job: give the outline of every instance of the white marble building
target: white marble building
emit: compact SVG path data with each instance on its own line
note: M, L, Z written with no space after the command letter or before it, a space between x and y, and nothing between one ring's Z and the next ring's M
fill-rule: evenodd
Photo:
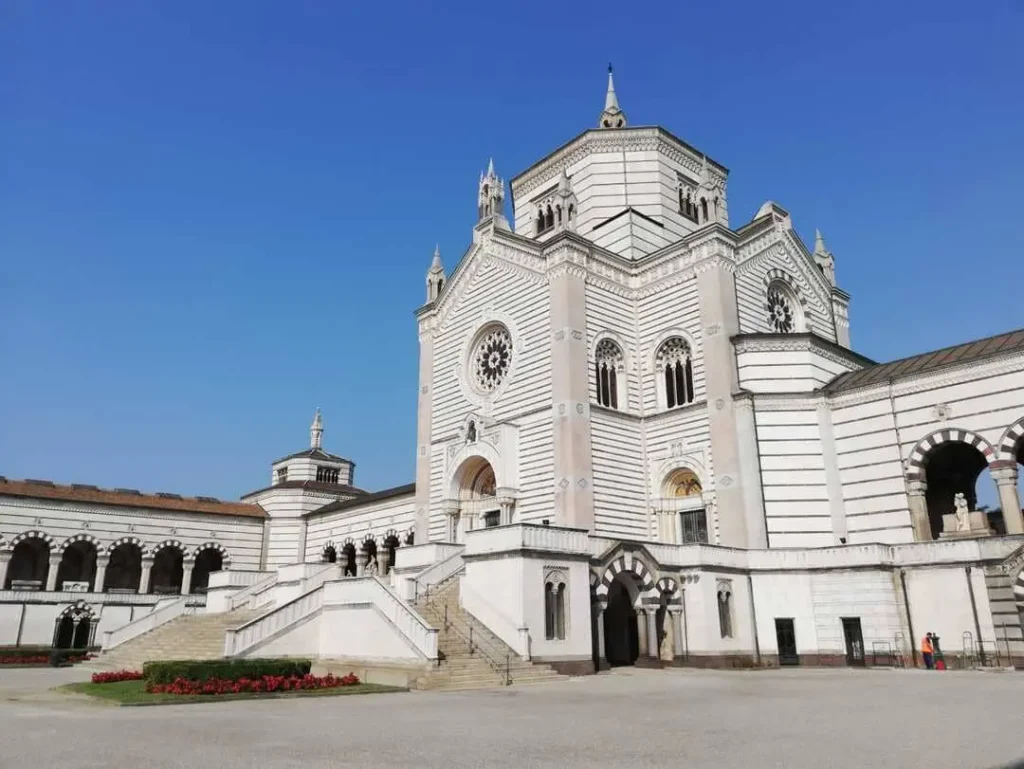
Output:
M185 569L215 544L230 569L212 578L208 611L261 609L225 635L225 654L304 653L323 657L437 659L445 643L423 618L423 594L458 586L457 599L468 619L517 656L577 671L603 663L700 664L858 663L875 655L908 659L925 631L939 633L950 656L1024 660L1020 613L1024 604L1024 532L1016 482L1024 435L1024 330L880 365L851 350L849 296L836 284L837 264L819 232L808 249L785 208L769 200L744 224L730 222L726 168L661 127L632 127L618 103L610 73L606 101L596 128L585 131L504 184L492 162L478 182L478 214L471 245L449 274L436 251L427 275L427 302L417 312L420 346L415 484L371 495L353 486L353 463L323 450L319 412L311 428L311 448L273 463L271 485L232 504L183 500L173 514L149 497L102 493L95 501L44 493L29 482L0 484L0 560L8 574L0 600L0 643L11 642L10 624L48 602L50 623L67 600L52 574L84 528L101 559L137 526L143 573L176 536ZM985 469L1001 505L998 513L976 509L979 479ZM12 559L30 538L38 543L34 571ZM44 588L33 596L10 588L15 574ZM160 625L153 620L114 639L124 643ZM108 611L110 592L82 596ZM508 189L514 217L504 215Z

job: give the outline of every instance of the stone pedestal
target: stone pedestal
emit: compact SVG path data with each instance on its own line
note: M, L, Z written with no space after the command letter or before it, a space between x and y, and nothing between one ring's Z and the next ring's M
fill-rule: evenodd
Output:
M940 534L940 538L960 538L971 537L992 536L994 532L989 525L986 513L978 511L968 512L968 530L957 530L957 521L955 513L943 514L943 530Z

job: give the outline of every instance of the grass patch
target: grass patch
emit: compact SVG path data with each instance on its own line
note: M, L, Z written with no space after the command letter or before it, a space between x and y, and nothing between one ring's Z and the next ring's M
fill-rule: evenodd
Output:
M363 683L354 685L322 689L263 693L235 693L220 695L192 695L152 694L145 691L145 681L135 680L101 684L86 682L72 683L57 687L58 691L88 695L120 706L157 705L208 702L219 702L231 700L262 700L288 698L350 695L389 692L408 691L405 688Z

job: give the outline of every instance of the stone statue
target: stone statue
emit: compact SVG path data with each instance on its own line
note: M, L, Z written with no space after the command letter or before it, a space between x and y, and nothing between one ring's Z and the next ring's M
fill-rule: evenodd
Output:
M968 503L964 494L957 492L954 497L954 510L956 518L956 531L969 531L970 527Z
M364 570L364 576L372 576L374 577L378 575L378 570L377 561L376 557L369 558Z

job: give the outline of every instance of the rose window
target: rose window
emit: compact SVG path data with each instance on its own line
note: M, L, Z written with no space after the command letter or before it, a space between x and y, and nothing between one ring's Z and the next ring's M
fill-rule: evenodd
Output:
M494 392L502 383L508 372L512 355L512 345L510 335L507 329L502 326L495 326L488 330L478 341L473 353L473 367L476 387L484 393Z
M767 303L769 325L778 333L791 333L795 326L795 316L793 306L788 296L779 289L773 288L768 292Z

